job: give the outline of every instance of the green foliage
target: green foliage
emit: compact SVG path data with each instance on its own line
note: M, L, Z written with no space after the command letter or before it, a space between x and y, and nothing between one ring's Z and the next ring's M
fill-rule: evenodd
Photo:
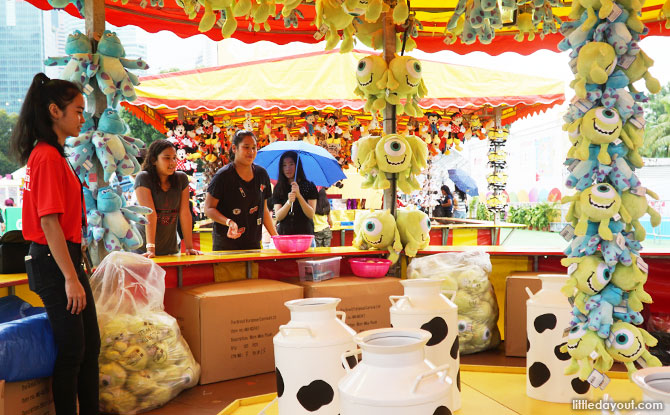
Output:
M4 110L0 110L0 174L3 175L12 173L21 167L19 163L12 159L9 153L9 144L12 131L18 119L18 113L8 113Z
M640 150L640 154L645 157L670 158L670 84L664 86L658 94L651 95L649 102L644 104L646 124L644 143Z
M523 206L512 206L509 211L507 221L513 223L524 224L535 229L544 230L548 228L552 217L558 213L557 204L542 202L529 207Z
M155 129L152 125L147 124L128 111L124 107L120 111L121 118L126 122L130 129L129 136L140 139L148 145L154 141L166 138L164 134Z
M493 221L495 216L493 212L489 211L485 203L480 203L479 198L477 197L473 197L470 203L469 212L475 212L476 216L474 217L478 220Z

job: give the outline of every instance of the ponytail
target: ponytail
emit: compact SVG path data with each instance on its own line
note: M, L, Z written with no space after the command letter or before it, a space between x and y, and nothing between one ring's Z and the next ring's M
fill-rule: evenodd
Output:
M43 73L38 73L34 77L25 97L16 125L13 130L10 140L10 150L14 158L23 165L27 162L31 152L38 141L43 141L55 147L61 155L65 156L63 147L58 143L58 138L53 129L53 122L49 109L50 104L54 104L63 111L78 95L82 94L80 87L73 83L68 81L57 79L52 80Z

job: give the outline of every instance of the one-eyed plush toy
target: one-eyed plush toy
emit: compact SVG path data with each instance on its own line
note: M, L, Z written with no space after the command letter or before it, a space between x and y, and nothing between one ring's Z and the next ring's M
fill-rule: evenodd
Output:
M97 206L98 210L102 215L102 227L107 231L103 237L105 249L109 252L120 250L131 250L139 248L143 242L141 235L137 229L135 223L142 225L149 224L145 216L151 213L152 209L142 206L125 206L125 200L120 196L110 187L105 187L98 190L97 201Z
M646 231L639 221L640 218L646 214L649 214L651 226L654 227L659 226L661 222L661 215L649 205L645 194L656 200L659 199L658 195L649 189L642 187L638 187L623 192L621 196L622 200L622 205L625 206L631 217L631 221L628 222L626 231L630 231L634 227L634 236L637 241L643 241L646 236Z
M385 95L387 81L388 77L386 61L380 55L372 55L361 59L358 63L356 70L357 88L353 91L356 95L366 99L364 110L367 112L380 110L384 108L386 104Z
M351 152L351 157L355 167L359 170L359 174L365 178L362 184L362 188L371 188L374 184L379 173L379 169L377 167L376 154L375 149L381 137L375 136L367 136L361 138L352 145Z
M575 288L581 292L590 295L595 295L608 285L611 279L612 271L603 260L602 256L598 255L591 255L581 257L563 258L560 263L566 267L571 266L569 269L569 278L565 285L561 290L566 296L571 297L575 295Z
M608 146L621 137L623 141L629 143L632 147L632 142L628 136L622 129L622 122L618 112L614 109L609 109L602 107L597 107L589 110L580 121L575 122L570 126L569 131L574 132L577 128L579 131L579 135L575 144L570 150L568 154L568 158L575 158L586 161L589 157L589 146L592 144L601 146L597 157L598 161L602 164L610 165L612 159L608 153Z
M353 246L360 250L364 250L372 248L377 249L387 249L389 252L388 259L395 263L399 257L399 253L403 248L395 219L389 210L372 210L361 212L355 217L354 226L355 237L353 241Z
M586 90L586 84L605 84L609 76L613 71L617 60L615 51L612 46L604 42L588 42L580 49L577 61L577 72L575 80L571 81L570 86L574 89L577 96L582 99L587 97Z
M610 220L618 215L622 217L625 222L630 222L630 216L627 210L621 203L621 198L614 188L610 185L605 183L598 183L580 193L570 196L563 197L561 203L573 202L570 207L566 216L566 220L575 223L575 235L580 236L586 235L588 221L600 222L598 232L602 239L609 241L613 239L613 235L609 227Z
M405 254L410 257L415 257L418 250L426 248L430 242L430 220L427 214L418 210L407 210L403 209L397 211L396 220L402 244L404 246Z
M652 303L652 298L644 289L644 285L647 280L647 269L640 269L639 264L643 263L640 257L634 255L632 264L628 266L618 263L612 275L612 283L628 293L628 304L632 310L637 312L641 311L643 307L643 303Z
M427 94L427 89L422 78L422 67L420 61L409 56L396 56L388 65L387 87L388 91L388 95L386 95L386 101L391 104L396 106L396 110L398 115L405 113L415 117L423 115L423 111L418 105L418 101ZM405 105L401 104L400 99L406 99Z
M644 360L646 367L658 367L663 365L658 358L654 356L647 350L646 346L654 347L657 343L657 340L642 328L636 327L631 324L624 322L616 322L612 326L610 335L606 344L606 349L610 356L616 361L623 362L628 371L629 377L637 371L634 362L639 359Z
M75 30L72 34L68 35L65 47L65 52L69 55L62 57L50 57L43 62L47 66L65 66L60 75L61 79L70 81L78 85L83 89L89 84L89 80L94 76L98 69L97 65L93 64L93 57L91 43L88 37L80 32L79 30Z
M391 134L382 137L377 143L375 150L376 160L376 166L380 172L393 173L398 173L398 188L405 193L409 194L413 191L421 189L415 176L421 172L427 165L427 159L428 151L426 143L416 136L407 136L396 134ZM381 189L385 189L389 187L390 183L384 174L378 174L375 181L374 188Z
M326 44L325 49L330 50L334 48L340 40L338 31L342 30L344 37L340 49L340 53L346 53L353 50L353 46L355 29L353 23L354 16L346 12L339 0L316 0L315 7L315 24L318 30L323 24L329 28L326 34Z
M570 354L571 358L570 364L566 369L564 373L567 375L578 373L578 377L582 380L586 380L589 376L594 368L601 372L605 372L610 369L613 363L612 356L606 351L604 340L598 336L595 332L588 330L585 324L581 323L572 327L568 335L568 342L559 348L561 352Z
M139 58L133 60L129 59L125 59L125 51L120 41L115 32L105 30L98 44L96 53L94 56L94 63L99 65L96 75L98 85L107 98L107 106L114 109L122 99L129 101L135 100L136 96L134 85L139 85L139 78L126 69L140 69L145 70L149 68L148 64Z

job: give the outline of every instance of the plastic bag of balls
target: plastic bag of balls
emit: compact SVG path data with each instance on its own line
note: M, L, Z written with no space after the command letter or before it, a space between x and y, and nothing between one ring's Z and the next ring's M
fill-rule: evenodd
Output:
M175 319L162 310L163 298L165 290L164 279L165 271L152 261L139 255L125 252L112 252L102 261L91 278L91 286L97 309L101 338L101 349L99 359L100 409L103 413L124 414L133 414L160 407L172 399L183 390L197 385L200 374L200 369L180 331Z
M486 253L479 251L469 251L460 253L442 253L413 259L409 265L407 271L408 278L427 278L438 279L442 281L442 291L448 296L455 291L454 301L458 308L459 325L458 323L460 354L470 354L497 347L500 343L501 338L497 323L499 312L496 296L489 279L491 268L490 256Z

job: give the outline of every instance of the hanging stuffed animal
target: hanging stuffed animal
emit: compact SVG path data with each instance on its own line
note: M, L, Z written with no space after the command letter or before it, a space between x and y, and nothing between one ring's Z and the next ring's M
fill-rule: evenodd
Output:
M66 152L68 156L68 160L81 182L86 182L88 171L92 168L95 155L95 147L92 140L95 127L93 119L89 113L84 112L85 123L82 126L79 137L68 137L66 140Z
M152 209L142 206L125 206L125 200L110 187L98 188L96 206L102 217L101 227L105 230L103 238L105 248L108 252L122 250L131 250L139 248L143 242L141 235L135 226L140 225L147 225L148 221L145 216L151 213Z
M341 139L343 131L337 124L338 117L334 114L328 114L325 118L325 124L322 129L322 131L325 137L325 147L331 155L337 158L341 149L342 145L342 139Z
M428 93L422 77L422 67L420 61L409 56L397 56L388 64L387 89L386 101L391 104L396 106L397 116L406 113L411 116L422 116L423 112L417 102ZM402 105L399 99L405 99L406 103Z
M465 128L463 125L463 115L458 111L451 115L451 119L447 127L447 142L443 149L445 154L448 154L448 150L453 145L458 152L462 150L461 144L464 140L465 134Z
M357 86L353 93L366 99L364 110L366 112L377 111L382 109L386 106L386 101L385 97L388 78L387 67L386 61L380 55L372 55L361 59L358 63L356 71Z
M177 148L184 148L193 149L195 146L194 140L196 136L194 131L195 127L190 123L176 118L175 120L166 122L165 125L168 130L166 134L167 140L173 144Z
M354 222L354 229L355 237L352 244L356 248L360 250L375 249L385 249L389 251L388 259L394 263L398 260L399 254L403 247L395 219L389 210L372 210L361 212L357 214Z
M444 130L440 124L441 115L435 112L430 112L423 114L427 117L427 121L423 127L421 136L428 146L429 151L432 156L439 154L439 150L441 147L446 145L446 140L443 139ZM448 149L444 152L448 153Z
M401 240L406 255L410 257L415 257L418 250L424 249L429 246L430 240L430 231L431 227L430 220L427 214L419 210L414 209L408 210L400 208L397 212L397 225Z
M362 135L362 126L359 120L353 115L347 115L348 128L349 140L354 142L360 139Z
M85 17L85 4L84 0L48 0L48 3L55 9L65 9L68 4L72 3L76 7L82 17Z
M614 238L609 226L610 220L620 215L626 223L630 223L631 219L630 215L625 207L621 204L621 197L611 185L606 183L597 183L592 186L575 195L562 197L561 203L565 203L572 202L566 216L566 220L575 224L575 235L580 236L585 236L587 229L588 221L596 222L600 223L598 232L602 239L610 241Z
M150 68L140 57L134 60L129 59L125 59L125 51L120 41L115 32L105 30L98 44L96 53L94 56L94 63L99 65L96 75L98 85L107 98L107 106L114 109L122 99L132 101L136 99L136 94L134 89L134 85L139 85L139 80L137 76L126 70L129 69L140 69L145 70Z
M80 32L79 30L75 30L72 34L68 35L66 42L65 51L68 55L63 57L50 57L43 62L47 66L66 66L60 74L60 78L74 83L78 85L85 91L88 89L90 79L94 76L98 69L97 65L94 64L91 43L88 37Z
M391 173L398 173L398 188L404 193L409 194L421 188L416 178L427 165L428 151L426 143L418 137L414 136L405 136L397 134L384 135L377 143L375 149L376 167L380 172ZM389 188L390 184L385 174L378 174L375 179L374 188L379 189L384 189Z
M327 27L326 40L326 50L330 50L334 48L340 40L338 31L342 30L344 38L340 47L340 53L346 53L353 50L353 37L356 30L352 24L354 17L346 12L339 0L316 0L315 9L315 18L314 23L320 34L323 26Z
M320 114L316 111L308 112L304 111L299 115L305 119L305 124L300 128L299 132L301 135L301 139L311 144L316 144L316 133L319 129L319 126L315 124Z
M486 131L479 117L473 114L470 118L470 125L469 130L472 136L476 136L480 140L484 140L487 138Z

